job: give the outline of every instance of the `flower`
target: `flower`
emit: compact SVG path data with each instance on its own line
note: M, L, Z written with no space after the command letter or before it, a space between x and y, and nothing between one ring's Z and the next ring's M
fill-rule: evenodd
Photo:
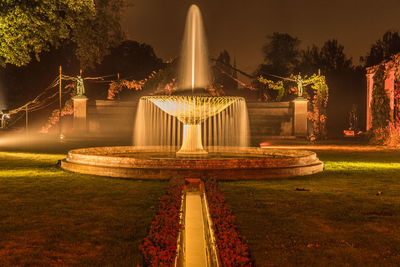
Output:
M217 242L218 249L223 266L253 266L249 256L248 248L244 242L245 238L241 236L237 231L237 228L235 224L235 217L229 207L226 203L224 194L219 191L215 179L207 179L205 182L205 186L209 209L213 224L214 231Z
M146 262L149 266L171 266L173 265L177 250L177 238L182 227L180 219L182 202L183 188L184 185L182 181L175 180L171 180L165 195L161 197L158 212L151 224L150 229L142 244L139 247L143 254Z

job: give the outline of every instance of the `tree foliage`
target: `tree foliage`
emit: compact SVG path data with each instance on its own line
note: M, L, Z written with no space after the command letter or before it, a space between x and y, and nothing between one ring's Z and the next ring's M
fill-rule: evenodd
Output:
M103 62L94 69L93 75L106 75L119 73L123 77L129 77L137 80L146 78L151 72L156 71L163 67L162 59L157 57L152 46L145 43L141 43L131 40L125 40L118 46L110 50L110 54L104 57Z
M299 51L300 40L286 33L281 33L275 32L271 35L267 36L268 42L263 46L264 60L265 64L264 69L268 69L275 74L280 75L288 75L297 65L299 61L300 49Z
M2 0L0 4L0 61L2 65L9 63L18 66L22 66L28 64L34 56L38 61L42 52L47 51L53 47L59 47L63 42L72 43L75 47L75 52L81 64L81 68L91 67L96 63L100 63L103 56L108 52L109 48L116 45L122 40L123 34L120 24L120 16L124 6L124 0L37 0L28 1L20 0Z
M325 42L320 51L319 58L319 64L322 71L326 73L333 71L345 71L349 70L352 66L352 62L351 58L348 58L344 53L344 46L338 43L337 39L332 39Z
M296 72L300 72L307 75L311 75L312 73L316 73L321 66L320 65L320 50L318 46L312 45L311 47L307 47L307 49L301 51L300 54L299 59L299 63L296 67Z
M324 73L343 72L347 72L352 70L353 66L352 59L347 57L344 52L344 46L338 43L337 39L330 39L325 42L321 48L314 45L313 46L301 51L300 56L299 63L296 67L296 71L299 72L310 75L320 70Z
M285 88L282 80L275 81L267 79L262 76L258 76L258 81L266 85L268 89L270 89L274 90L278 92L276 99L277 102L282 101L283 97L284 97L286 92L286 88Z
M212 67L213 77L214 77L213 82L213 87L222 89L226 92L232 94L238 87L238 83L233 79L231 77L237 78L237 74L232 65L231 58L227 50L223 50L215 61L215 63Z
M365 67L373 66L379 64L383 61L389 59L393 55L400 52L400 34L396 31L388 31L383 34L382 38L376 41L371 47L366 57L362 57L361 60L365 65Z

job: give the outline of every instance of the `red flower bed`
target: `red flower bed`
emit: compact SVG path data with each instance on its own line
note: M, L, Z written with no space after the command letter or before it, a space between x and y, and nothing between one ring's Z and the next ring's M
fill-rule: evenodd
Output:
M234 222L235 218L232 214L232 212L226 202L224 194L218 190L215 179L206 179L205 184L206 193L209 207L209 211L212 219L215 236L220 256L223 266L253 266L249 256L248 247L243 243L244 238L237 233L237 228Z
M182 226L180 220L181 210L180 212L183 191L184 183L182 182L171 180L166 193L161 199L158 213L151 224L149 232L144 241L139 247L142 250L146 264L150 266L173 266L177 248L177 239Z

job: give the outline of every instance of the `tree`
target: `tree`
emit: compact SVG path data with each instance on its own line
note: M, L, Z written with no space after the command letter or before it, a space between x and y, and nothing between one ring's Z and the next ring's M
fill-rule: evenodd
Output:
M40 56L40 62L33 60L25 66L18 67L14 65L7 64L5 68L0 67L0 80L3 84L2 90L8 100L10 107L15 107L23 104L27 101L33 98L49 85L58 74L59 66L62 65L63 74L74 76L79 75L80 66L79 62L74 52L74 47L64 45L57 49L51 49L47 52L42 52ZM156 56L153 49L150 45L130 40L126 40L117 47L110 49L110 54L105 57L101 64L97 64L94 68L83 72L84 77L90 76L94 77L106 75L116 75L105 79L117 79L116 73L120 74L121 79L126 78L141 80L147 77L153 72L161 68L164 64L161 59ZM93 82L86 86L86 94L90 97L101 98L106 96L108 86L104 83Z
M299 63L296 67L296 73L301 72L302 74L311 75L314 73L317 73L320 68L320 50L317 46L313 45L312 47L307 47L307 49L300 52L300 58Z
M273 34L268 36L268 42L263 46L264 60L266 66L260 66L260 70L267 70L272 72L272 74L281 75L285 76L289 75L298 64L299 60L300 50L299 51L300 40L286 33L282 33L274 32Z
M366 57L361 57L361 61L364 63L365 67L373 66L379 64L383 61L389 59L393 55L400 52L400 34L396 31L388 31L383 34L382 39L377 40L371 47Z
M254 75L257 77L262 76L270 78L275 82L279 81L275 78L271 78L270 74L287 77L295 71L296 67L299 63L299 59L301 51L299 50L300 40L286 33L282 33L274 32L273 34L267 36L267 40L262 49L264 56L264 63L259 65ZM253 82L253 86L258 89L258 99L276 99L278 96L278 91L266 89L257 81Z
M4 66L7 62L20 67L27 64L35 57L38 61L42 52L59 47L62 43L73 44L75 52L80 62L82 68L92 67L95 63L99 63L110 48L116 45L122 40L123 34L120 24L120 15L125 5L124 0L96 0L92 1L82 0L49 0L33 1L9 0L0 2L0 64Z
M226 92L224 93L232 94L238 87L238 85L236 81L232 79L233 78L231 77L237 78L237 74L236 72L232 67L231 62L231 58L229 54L226 50L225 50L220 53L218 57L215 61L215 65L211 68L213 68L214 78L213 82L214 86L222 86L222 89Z
M325 73L334 72L347 71L352 68L352 59L347 57L344 53L344 46L339 44L335 38L330 40L326 41L320 51L319 59L319 63L321 70Z
M321 49L313 45L313 46L301 51L299 63L296 67L296 72L299 72L310 75L310 74L315 73L320 69L323 73L342 72L346 72L352 69L352 59L347 57L344 53L344 46L338 43L337 39L332 39L325 42Z
M125 40L118 46L110 50L110 54L104 57L103 62L95 68L91 75L106 75L119 73L124 78L130 77L131 79L140 80L145 78L151 74L151 72L159 70L163 65L162 59L158 58L155 53L153 47L147 44L131 40Z
M364 106L365 98L365 87L363 83L363 74L358 71L352 64L352 59L346 56L344 52L344 46L339 43L336 39L332 39L326 41L320 50L319 59L319 68L321 69L321 73L326 76L327 83L331 89L330 91L328 109L327 113L329 118L328 125L328 130L331 135L342 135L344 129L347 129L347 117L349 112L354 104L360 107Z

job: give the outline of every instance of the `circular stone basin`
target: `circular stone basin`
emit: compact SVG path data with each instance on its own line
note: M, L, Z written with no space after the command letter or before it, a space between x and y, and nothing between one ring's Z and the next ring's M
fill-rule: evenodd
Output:
M99 147L76 149L68 152L68 157L61 162L61 168L71 171L82 173L113 177L144 179L169 179L174 177L193 178L200 178L205 176L228 180L247 179L284 178L295 176L309 175L323 171L323 163L319 160L314 152L303 150L257 148L253 147L244 148L230 147L207 147L208 155L200 157L176 157L177 147L142 147L125 146L121 147Z

